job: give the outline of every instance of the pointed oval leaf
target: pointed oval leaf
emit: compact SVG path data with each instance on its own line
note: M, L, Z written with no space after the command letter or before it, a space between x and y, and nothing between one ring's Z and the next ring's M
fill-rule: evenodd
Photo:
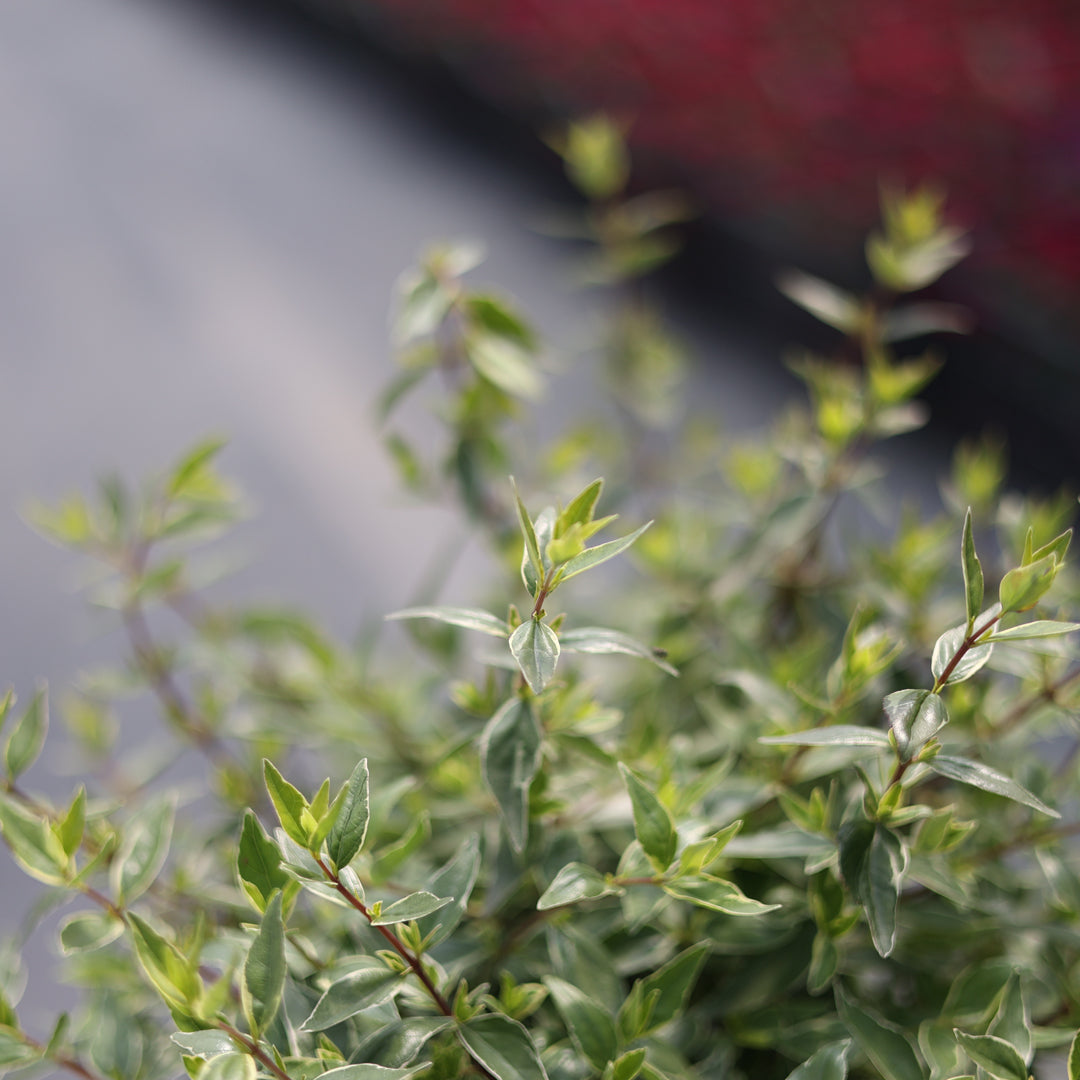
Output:
M965 589L967 625L968 632L972 627L975 619L981 610L984 594L984 579L980 561L976 553L972 530L972 512L970 506L966 512L962 537L962 566Z
M1068 1080L1080 1080L1080 1033L1079 1031L1072 1041L1067 1059L1067 1064Z
M1033 1045L1030 1013L1025 1002L1019 974L1014 973L1010 978L1003 993L997 1012L987 1030L987 1035L995 1035L1014 1046L1026 1064L1030 1065L1033 1052Z
M664 886L664 891L675 898L686 900L698 906L736 916L754 916L778 909L780 904L766 904L748 897L735 885L728 881L703 874L695 876L682 877Z
M1056 554L1050 553L1027 565L1015 568L1004 575L999 588L999 598L1003 612L1026 610L1034 606L1043 595L1049 590L1060 567Z
M539 582L543 580L545 570L535 529L531 519L518 492L515 480L511 476L510 481L514 496L519 524L524 540L525 558L534 578L533 584L530 585L523 566L523 577L533 596L539 588Z
M554 675L560 652L559 638L551 628L534 615L515 629L509 640L510 649L532 691L540 694Z
M884 699L883 707L895 736L901 760L906 762L916 755L934 735L948 723L948 713L941 697L927 690L907 689L891 693Z
M889 956L895 944L896 930L896 915L900 893L908 863L908 853L900 837L885 825L876 826L864 860L857 893L865 909L873 943L879 954L884 957Z
M210 1058L199 1072L199 1080L255 1080L257 1072L254 1058L251 1055L233 1051Z
M276 892L267 907L258 932L249 949L244 967L244 980L251 1002L252 1019L259 1030L265 1030L273 1020L278 1011L285 983L286 967L284 947L285 935L282 914L282 892Z
M237 868L245 892L259 911L264 912L269 899L275 890L285 889L292 879L281 866L282 861L280 849L265 833L254 812L249 809L245 813L238 849Z
M837 1007L841 1020L861 1049L886 1080L926 1080L924 1070L908 1038L898 1029L872 1012L856 1004L837 986L835 992Z
M602 1072L606 1065L614 1058L617 1048L615 1024L610 1014L592 998L571 983L552 975L543 977L543 982L549 991L552 999L578 1050L598 1072Z
M170 1038L186 1055L203 1058L208 1058L235 1051L235 1045L227 1034L219 1030L199 1030L188 1032L179 1031L171 1033Z
M320 1080L324 1078L331 1080L406 1080L430 1068L430 1062L423 1062L417 1065L406 1068L388 1067L372 1063L359 1063L341 1066L318 1075Z
M477 609L439 606L440 607L415 607L403 609L386 615L386 620L398 620L420 618L429 618L451 625L480 632L502 638L507 638L510 633L509 625L504 621L485 611Z
M415 920L431 914L453 902L453 897L438 897L429 892L421 890L400 899L382 910L379 916L371 919L371 926L391 925Z
M478 374L511 396L533 400L541 396L543 389L543 381L528 351L507 338L488 333L475 331L467 336L465 347L469 360Z
M458 1030L459 1037L469 1054L498 1080L548 1080L536 1048L526 1029L520 1023L500 1014L483 1014L474 1017L461 1024Z
M572 500L558 516L558 525L560 533L574 524L587 524L592 521L595 508L602 490L604 482L602 478L598 478L589 484L576 496Z
M821 1048L789 1074L787 1080L846 1080L847 1072L847 1055L851 1045L850 1038L831 1043Z
M764 744L781 745L826 746L861 746L879 748L889 748L889 740L886 733L878 729L853 725L832 725L832 726L781 735L760 737L758 741Z
M119 904L126 905L144 893L158 876L167 859L175 815L175 802L170 798L158 802L140 812L125 832L124 841L111 866L110 875L113 890Z
M36 761L43 748L48 729L48 709L47 690L43 687L37 692L23 715L12 730L7 742L4 753L6 769L11 779L16 779Z
M1059 818L1060 814L1045 804L1019 783L986 765L955 756L938 754L927 763L932 770L949 778L1013 800L1054 818Z
M631 799L635 834L643 849L661 871L666 870L674 858L678 841L677 832L667 810L652 791L626 766L620 762L618 766Z
M708 943L700 942L674 957L655 972L641 980L643 1001L655 993L656 998L649 1017L646 1031L654 1030L673 1019L682 1012L708 952Z
M301 815L307 804L302 794L291 784L287 782L269 759L264 759L263 764L265 786L277 813L282 827L288 837L305 849L307 845L307 831L301 823Z
M546 910L585 899L595 899L606 895L619 894L622 890L611 884L596 870L580 862L572 862L561 868L537 902L537 910Z
M1028 1080L1029 1072L1025 1063L1017 1049L1003 1039L992 1035L977 1036L955 1029L954 1033L959 1043L970 1058L996 1080Z
M625 654L648 660L669 674L677 677L679 671L663 659L663 655L656 650L619 631L597 627L585 627L564 632L560 636L560 647L565 651L593 654Z
M1045 620L1036 620L1031 622L995 632L991 637L991 641L1016 641L1052 637L1072 633L1080 629L1080 623Z
M529 788L539 766L541 735L531 703L523 699L514 698L507 702L494 714L481 735L480 752L484 779L498 805L514 850L523 851L528 831L528 806Z
M384 1024L363 1039L357 1047L354 1056L363 1058L385 1068L400 1069L411 1064L429 1039L449 1026L451 1022L449 1018L438 1016L434 1017L409 1017L390 1024ZM429 1063L423 1062L420 1067L427 1068Z
M335 982L323 993L312 1012L300 1027L304 1031L321 1031L337 1024L361 1011L389 1000L401 990L405 976L389 969L379 961L370 965L351 972Z
M66 955L90 951L105 946L118 938L124 932L124 924L122 920L106 912L100 911L83 911L67 917L60 924L59 937L61 951Z
M430 891L437 896L450 896L454 901L429 915L417 919L421 937L429 939L427 948L431 948L447 938L457 926L463 916L480 870L480 849L478 836L474 835L467 839L447 864L437 871L430 881Z
M619 555L633 544L651 525L651 520L629 535L587 549L564 564L558 574L557 581L563 582Z
M369 779L367 758L363 758L356 765L347 783L345 795L326 840L328 854L338 869L348 866L362 848L366 835L369 818Z

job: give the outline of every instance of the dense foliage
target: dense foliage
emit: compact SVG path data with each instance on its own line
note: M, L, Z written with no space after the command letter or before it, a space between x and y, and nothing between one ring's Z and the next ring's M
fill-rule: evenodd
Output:
M637 278L674 249L666 231L686 210L670 193L626 197L626 155L616 129L600 120L573 126L558 147L592 207L576 229L592 245L587 274L609 291L610 326L594 353L610 391L601 414L572 423L544 448L520 446L515 425L546 383L535 334L508 301L466 283L475 253L441 248L403 280L396 324L402 371L381 402L388 443L411 492L456 503L492 552L481 600L445 595L445 556L426 573L428 592L397 613L407 655L340 646L295 612L222 609L200 591L197 545L236 517L237 495L218 472L218 443L203 444L137 491L109 479L97 495L34 511L42 532L91 556L104 570L93 599L114 609L131 645L128 666L64 699L64 718L86 768L81 784L55 805L29 787L49 723L44 692L8 723L0 795L0 831L16 863L45 887L41 911L65 905L58 932L67 981L86 989L80 1008L48 1034L20 1023L17 942L0 966L0 1074L23 1069L115 1080L168 1077L369 1080L480 1075L490 1080L782 1080L1026 1078L1080 1026L1080 867L1074 850L1080 673L1072 647L1078 583L1066 562L1072 498L1028 499L1002 492L1002 455L991 445L959 448L938 516L893 511L870 453L877 442L923 423L915 396L939 366L932 354L900 355L898 345L962 324L956 310L903 297L933 282L966 252L931 192L891 193L867 251L875 287L861 299L801 273L783 277L783 291L840 333L836 357L793 356L810 396L759 437L728 439L682 400L683 360ZM116 702L141 690L139 721L157 732L152 760L117 736ZM205 758L205 785L167 788L156 774L186 746ZM438 446L416 436L429 382L444 431Z

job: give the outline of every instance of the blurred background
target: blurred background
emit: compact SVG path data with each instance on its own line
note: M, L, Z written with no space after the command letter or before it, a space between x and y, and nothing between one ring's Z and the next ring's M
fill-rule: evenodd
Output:
M948 190L951 218L972 231L974 256L934 291L975 311L977 332L944 343L950 361L929 395L934 418L927 434L896 444L911 484L932 493L955 439L991 426L1008 439L1016 480L1049 491L1080 474L1076 412L1080 399L1080 8L1071 2L782 0L32 0L0 4L0 221L0 313L8 390L0 490L4 674L26 703L40 677L61 688L79 670L122 653L108 615L88 613L77 596L78 564L33 534L19 515L31 497L51 502L112 468L132 478L163 467L208 433L230 438L222 465L251 494L252 518L235 539L240 569L225 594L304 605L343 636L409 600L419 566L457 521L402 497L373 419L374 401L392 373L387 317L395 280L433 240L481 237L490 255L475 276L518 298L543 335L551 365L564 367L593 340L596 298L574 290L574 251L532 227L577 198L538 132L602 107L628 125L638 188L677 185L691 194L700 215L687 229L685 251L653 285L699 362L695 386L723 424L755 426L796 390L779 361L786 342L828 343L829 335L775 292L775 272L791 263L858 290L867 284L861 241L877 216L878 184L935 180ZM13 930L34 887L5 868L0 935ZM587 411L589 379L577 371L557 391Z

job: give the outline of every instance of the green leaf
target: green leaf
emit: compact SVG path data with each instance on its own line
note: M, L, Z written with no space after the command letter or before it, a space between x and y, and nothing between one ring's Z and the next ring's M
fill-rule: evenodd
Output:
M571 559L562 566L557 574L556 581L561 583L617 556L628 548L653 524L651 520L627 536L592 547Z
M907 851L901 839L888 827L861 819L857 819L842 826L839 835L841 872L850 889L864 909L874 946L882 957L890 955L895 943L895 922L899 895L908 861Z
M641 985L641 993L644 1001L655 993L655 1001L645 1029L642 1034L662 1026L682 1013L708 952L708 942L700 942L679 954L648 976L638 981Z
M59 936L61 950L64 955L90 951L108 945L124 932L124 924L122 920L106 912L100 911L86 911L76 913L65 918L60 925Z
M1002 579L999 589L999 598L1003 612L1027 610L1034 606L1049 589L1061 565L1053 552L1035 561L1009 571Z
M1071 1043L1067 1061L1068 1080L1080 1080L1080 1030Z
M544 384L529 351L509 339L489 333L474 331L466 336L464 346L467 357L478 374L498 388L511 396L535 401L542 395Z
M25 872L37 880L50 885L59 885L66 883L70 860L60 840L43 817L37 817L31 814L0 789L0 829L11 850L13 856Z
M282 867L280 848L268 838L253 811L245 810L237 857L237 868L244 891L259 912L263 912L274 891L286 889L292 880Z
M0 1069L5 1074L10 1070L17 1069L34 1062L40 1061L43 1055L42 1048L29 1045L15 1032L0 1029Z
M850 334L856 329L862 317L861 306L854 296L821 279L797 270L792 269L784 272L777 278L777 286L780 292L797 305L823 322L845 334Z
M482 610L456 607L414 607L400 610L387 615L386 620L395 620L419 618L429 618L451 625L480 632L505 639L510 635L510 627L506 622Z
M499 806L511 843L516 851L523 851L528 831L529 789L539 767L541 735L531 702L520 698L513 698L502 706L492 717L485 727L480 739L480 754L484 780Z
M255 1080L257 1071L254 1058L249 1054L233 1051L210 1058L198 1074L199 1080Z
M178 1031L171 1034L170 1039L183 1050L186 1055L202 1058L209 1058L235 1050L235 1045L230 1037L221 1030L200 1030L190 1032Z
M597 1071L601 1071L614 1058L617 1048L617 1042L614 1021L608 1012L591 997L572 984L552 975L547 975L543 980L575 1046Z
M450 935L463 917L469 899L478 877L481 864L479 838L474 835L466 839L450 861L431 877L429 884L432 894L453 897L453 902L433 913L417 920L421 937L429 940L428 948L434 947Z
M908 689L895 692L885 697L883 707L887 718L894 733L901 761L907 762L917 754L933 736L948 723L948 714L944 703L940 696L927 690Z
M528 1032L520 1023L500 1014L483 1014L472 1017L459 1026L458 1035L469 1054L498 1080L548 1080L536 1048Z
M399 1069L413 1062L429 1039L449 1026L452 1021L442 1016L410 1017L387 1024L383 1024L360 1042L353 1056L377 1063L378 1067ZM420 1069L429 1067L429 1063L425 1061L416 1067Z
M465 298L464 305L471 320L493 334L510 340L530 351L536 348L536 338L530 327L517 316L503 299L489 295L473 294Z
M280 1005L287 971L284 950L285 934L282 916L282 892L277 892L268 904L258 932L249 949L244 967L244 982L251 1000L251 1019L257 1031L265 1031L274 1019Z
M602 478L598 478L585 487L558 515L555 533L561 535L574 524L587 524L592 521L595 508L602 490L604 482Z
M966 640L967 634L966 626L962 625L946 631L937 639L932 653L931 668L935 679L940 678ZM948 684L959 683L971 677L987 663L993 651L993 643L987 643L969 647L949 674Z
M625 654L648 660L669 674L678 677L678 671L664 660L662 653L618 631L597 627L586 627L564 632L560 635L560 644L563 651L591 654Z
M55 827L55 832L67 856L73 856L81 845L85 829L86 809L86 787L80 784L74 796L67 812L64 817Z
M307 801L297 789L283 778L271 761L263 759L263 767L265 784L269 795L277 813L282 827L287 836L306 850L308 839L307 831L301 823L301 814L307 806Z
M646 1047L640 1047L634 1050L629 1051L616 1058L613 1064L611 1080L634 1080L640 1072L644 1063L646 1052Z
M226 440L219 438L210 438L199 443L180 460L173 470L168 483L167 492L170 498L179 498L201 493L202 486L199 474L204 473L214 458L219 454L226 444Z
M534 615L517 627L510 638L509 647L531 689L537 694L541 693L554 675L560 652L559 638L551 628Z
M1054 818L1059 818L1060 814L1045 804L1020 784L986 765L955 756L939 754L927 762L931 770L949 778L1015 801Z
M908 1038L893 1025L851 1001L838 984L835 989L836 1004L841 1020L862 1051L869 1059L885 1080L925 1080L925 1072Z
M401 990L406 975L392 971L375 959L371 964L353 971L332 983L320 998L311 1014L302 1024L300 1031L322 1031L335 1025L363 1010L390 1000Z
M587 899L593 899L608 895L618 894L623 891L611 883L596 870L580 862L573 862L562 867L537 902L537 910L545 910Z
M974 1062L997 1080L1028 1080L1029 1073L1026 1064L1016 1048L1001 1038L991 1035L980 1036L968 1034L958 1029L953 1030L959 1044Z
M1080 623L1051 621L1047 620L1036 620L1031 622L1012 627L1004 630L995 630L990 639L992 642L1003 641L1013 641L1052 637L1067 634L1080 630Z
M676 830L668 812L655 795L627 766L620 762L618 767L630 796L633 812L635 834L642 847L661 873L669 867L676 853L678 838Z
M438 897L427 891L421 890L408 895L381 910L379 915L371 919L371 926L391 925L411 921L425 917L453 902L453 897Z
M972 530L972 512L969 506L965 516L962 539L962 565L966 602L966 632L970 632L973 627L975 619L981 610L984 596L984 578L980 561L976 553Z
M318 1074L318 1080L369 1080L405 1080L429 1069L430 1062L424 1062L407 1068L393 1068L371 1063L359 1063L341 1066ZM446 1026L444 1022L440 1022L440 1026Z
M362 848L366 835L369 818L369 779L367 758L363 758L356 765L347 781L346 792L326 840L328 853L334 864L339 870L349 865Z
M832 726L781 735L760 737L758 741L764 744L814 746L865 746L879 748L889 748L888 735L879 729L852 725L832 725Z
M1030 1013L1025 1003L1019 974L1013 972L1006 986L996 1013L987 1030L986 1034L1002 1038L1016 1049L1026 1064L1030 1064L1033 1051Z
M695 876L681 877L663 886L665 892L672 897L688 901L698 906L736 916L754 916L778 909L780 904L768 904L746 897L740 889L731 882L705 874Z
M787 1080L846 1080L847 1072L847 1055L851 1045L850 1038L827 1044L821 1048L789 1074Z
M13 729L6 744L4 753L6 769L11 779L16 779L34 763L40 754L47 734L49 718L48 713L47 690L43 686L35 695L27 709Z
M814 938L811 954L811 960L807 975L807 991L813 995L821 994L832 982L839 964L839 952L834 941L827 933L819 931Z
M526 561L531 566L535 579L535 585L530 588L530 592L535 598L540 582L544 580L545 569L533 523L520 497L513 476L510 481L514 496L519 523L524 539ZM525 577L525 582L528 588L530 582Z
M168 1004L184 1008L197 997L200 988L195 966L173 945L136 914L128 912L128 924L131 930L137 956L147 976Z
M167 859L172 833L176 805L170 797L158 801L140 812L126 829L123 842L110 868L110 882L118 904L125 906L144 893L158 876Z

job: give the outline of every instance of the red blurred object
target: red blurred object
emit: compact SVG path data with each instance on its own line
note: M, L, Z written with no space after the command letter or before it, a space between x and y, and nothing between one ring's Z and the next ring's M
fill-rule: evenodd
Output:
M634 120L630 138L646 161L651 153L676 164L697 190L724 213L795 228L810 241L838 228L860 233L876 218L879 182L938 181L947 188L952 216L975 231L975 254L984 269L1003 268L1027 298L1069 303L1080 283L1080 4L1075 0L782 0L350 0L373 9L410 42L446 55L489 96L510 94L561 114L602 108Z

